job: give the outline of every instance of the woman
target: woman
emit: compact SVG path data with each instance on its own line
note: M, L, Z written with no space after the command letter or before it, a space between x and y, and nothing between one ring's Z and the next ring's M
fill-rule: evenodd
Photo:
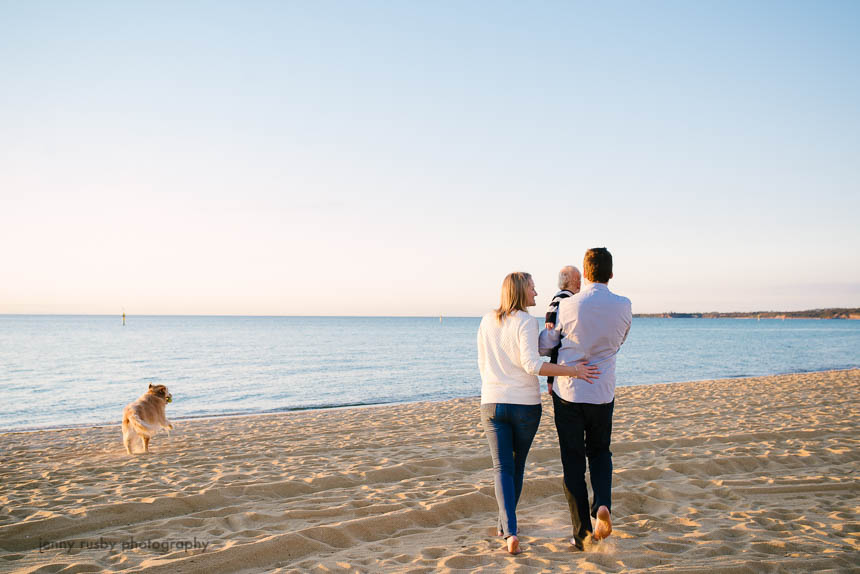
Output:
M515 510L521 493L526 457L541 420L541 401L538 375L575 377L590 382L598 373L597 367L584 365L563 366L543 362L538 353L538 327L536 319L528 314L525 309L535 305L536 291L530 273L516 272L508 275L503 281L500 307L484 316L478 331L478 360L482 380L481 417L488 440L494 468L495 495L499 509L499 531L506 538L507 550L512 554L520 553Z

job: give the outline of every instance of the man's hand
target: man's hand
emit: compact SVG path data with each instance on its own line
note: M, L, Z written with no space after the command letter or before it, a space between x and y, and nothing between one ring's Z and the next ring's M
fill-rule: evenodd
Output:
M553 330L555 326L555 323L551 322L545 322L545 328L548 330Z
M547 386L548 390L548 394L552 395L553 393L553 383L549 383L548 381Z

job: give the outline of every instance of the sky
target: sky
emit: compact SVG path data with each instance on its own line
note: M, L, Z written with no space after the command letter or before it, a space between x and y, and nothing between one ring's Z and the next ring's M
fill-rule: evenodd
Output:
M0 313L478 316L498 305L501 280L512 270L532 273L539 293L533 315L543 315L562 265L580 265L586 248L605 245L615 257L611 289L632 299L634 312L796 310L860 305L860 3L853 1L462 2L458 1L28 2L0 0Z

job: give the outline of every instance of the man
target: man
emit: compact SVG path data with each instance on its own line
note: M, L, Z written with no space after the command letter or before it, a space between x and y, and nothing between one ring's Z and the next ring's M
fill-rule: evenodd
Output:
M571 543L581 550L585 539L590 535L596 540L604 539L611 534L611 484L612 464L610 447L615 385L615 357L626 337L632 321L631 300L612 293L606 284L613 277L611 253L603 247L586 251L583 269L587 284L579 293L560 302L555 329L545 329L540 333L539 351L546 356L561 341L558 359L560 365L572 365L583 362L600 367L600 373L592 383L566 377L558 377L552 393L556 426L559 439L564 476L564 491L568 501L574 533ZM589 509L587 488L585 479L587 457L594 500ZM591 516L598 520L592 531Z
M557 314L559 303L562 299L567 298L579 292L581 287L581 272L574 266L569 265L562 268L559 273L558 280L558 287L560 291L556 293L549 304L545 318L545 329L553 329L557 320ZM557 364L559 345L553 349L550 355L550 363ZM547 378L548 393L552 394L554 379L553 375Z

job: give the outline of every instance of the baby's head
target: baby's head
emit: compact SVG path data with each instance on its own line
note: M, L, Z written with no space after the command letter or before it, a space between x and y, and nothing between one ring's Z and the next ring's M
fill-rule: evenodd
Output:
M567 290L573 293L578 293L581 287L581 272L574 266L569 265L562 268L559 273L558 280L558 289Z

